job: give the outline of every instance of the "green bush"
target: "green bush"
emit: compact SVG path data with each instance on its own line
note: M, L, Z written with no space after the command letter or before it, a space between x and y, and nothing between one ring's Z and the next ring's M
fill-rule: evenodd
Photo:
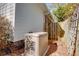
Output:
M73 4L65 4L67 5L60 6L59 5L57 9L53 11L53 14L57 17L57 21L60 22L65 20L69 17L71 16L75 9L75 6L77 5Z

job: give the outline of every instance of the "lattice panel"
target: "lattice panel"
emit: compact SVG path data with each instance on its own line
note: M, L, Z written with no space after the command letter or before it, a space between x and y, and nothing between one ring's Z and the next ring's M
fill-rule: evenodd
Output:
M0 15L3 16L7 16L5 17L9 18L10 22L11 20L14 27L14 23L15 13L15 4L13 3L1 3L0 6Z
M78 16L77 10L78 12L77 8L72 16L69 24L70 24L69 27L69 31L68 38L69 36L68 45L68 55L74 55L74 51L75 47L74 44L75 46L75 41L77 38L76 39L77 35L77 31L76 33L77 29Z
M15 3L0 3L0 15L1 17L5 17L9 19L6 21L10 21L12 26L13 32L14 32L15 22ZM11 33L10 35L14 35L14 33ZM13 39L10 39L10 41L13 41Z

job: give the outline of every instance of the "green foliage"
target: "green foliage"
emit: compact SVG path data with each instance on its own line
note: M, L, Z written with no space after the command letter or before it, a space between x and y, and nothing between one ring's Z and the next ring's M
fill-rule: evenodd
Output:
M58 22L66 20L67 18L71 16L75 9L76 5L74 4L66 4L62 6L58 6L58 8L57 9L53 11L53 13L57 18L57 20Z

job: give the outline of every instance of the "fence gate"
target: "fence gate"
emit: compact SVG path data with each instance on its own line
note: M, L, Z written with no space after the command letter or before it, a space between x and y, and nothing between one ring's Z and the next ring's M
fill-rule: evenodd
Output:
M47 32L48 32L48 39L51 40L58 40L57 27L57 23L54 22L50 14L46 15L45 14L45 18L44 31Z

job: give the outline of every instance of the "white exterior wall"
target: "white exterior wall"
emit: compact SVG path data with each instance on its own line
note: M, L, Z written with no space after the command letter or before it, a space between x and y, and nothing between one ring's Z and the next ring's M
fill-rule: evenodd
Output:
M20 3L22 4L16 4L16 8L15 17L16 15L15 20L15 40L13 41L16 41L22 39L27 32L42 32L43 31L44 17L43 11L41 10L39 6L36 5L38 4L29 4L25 3L27 4Z

